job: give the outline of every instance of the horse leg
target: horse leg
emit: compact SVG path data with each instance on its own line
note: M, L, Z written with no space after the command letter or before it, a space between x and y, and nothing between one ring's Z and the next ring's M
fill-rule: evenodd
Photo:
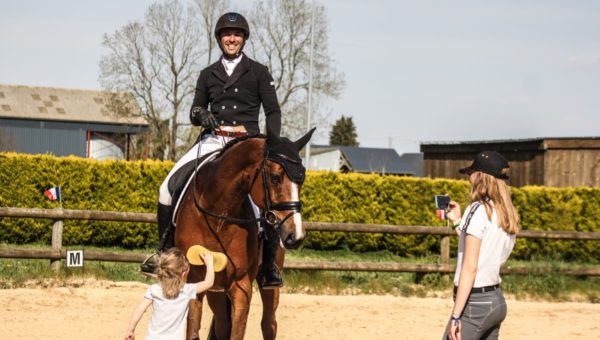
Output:
M276 311L278 306L279 300L279 287L274 289L260 289L260 293L263 306L263 311L261 323L261 328L264 340L271 340L275 339L277 334L277 330Z
M229 290L229 296L231 300L231 340L240 340L244 338L252 294L252 283L247 275L245 278L232 284Z
M272 340L276 339L277 333L277 327L276 312L279 302L280 290L279 288L271 289L264 289L260 288L259 290L263 306L263 311L261 323L261 328L264 340ZM282 271L285 255L285 250L279 246L276 256L276 264Z
M209 332L208 340L229 339L231 330L231 319L230 312L231 304L228 298L224 292L207 292L207 300L211 309L213 312L213 318Z
M202 300L203 296L199 295L196 299L190 300L189 305L188 318L187 323L187 327L186 340L199 340L199 333L201 324L202 312Z

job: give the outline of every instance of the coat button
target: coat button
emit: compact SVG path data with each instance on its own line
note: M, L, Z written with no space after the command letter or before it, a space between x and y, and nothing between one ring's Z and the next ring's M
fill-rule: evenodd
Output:
M233 109L237 109L237 106L235 105L234 104Z
M238 89L236 88L233 90L236 92L238 92Z
M221 120L221 124L224 124L224 122L225 121Z
M236 123L237 125L236 121L231 122L235 125Z
M222 106L223 111L225 108L225 106Z

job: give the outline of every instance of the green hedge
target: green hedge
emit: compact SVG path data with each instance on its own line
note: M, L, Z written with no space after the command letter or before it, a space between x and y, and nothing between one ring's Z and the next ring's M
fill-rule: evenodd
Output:
M142 212L155 212L158 187L174 163L155 161L99 161L70 157L36 156L7 153L0 154L0 206L40 208L53 208L59 206L42 195L44 190L55 185L61 185L64 209L83 209ZM327 172L310 172L302 189L302 200L304 204L303 218L308 221L441 226L446 224L437 220L432 197L437 194L448 194L464 208L468 202L469 184L465 181L434 179L421 179L374 175L342 174ZM596 216L600 216L600 189L525 187L512 189L515 205L519 211L524 229L600 231ZM312 232L304 243L305 247L324 250L346 248L356 251L388 250L403 256L421 256L439 253L439 236ZM64 244L115 246L130 248L152 247L158 242L154 224L140 223L65 221ZM571 261L599 262L600 257L600 244L596 241L552 241L519 239L512 256L516 258L551 257ZM0 240L12 243L50 242L52 222L47 220L0 218ZM452 238L452 245L456 244L456 238Z
M158 187L174 163L155 161L102 161L90 160L74 157L56 157L45 155L23 155L10 153L0 154L0 206L38 208L57 208L59 203L49 201L42 193L47 189L56 185L61 185L62 203L65 209L79 209L142 212L155 212ZM77 244L107 246L117 245L129 248L140 247L150 247L158 243L154 225L142 223L129 223L98 221L79 221L67 220L64 224L63 244ZM51 242L51 221L39 219L17 219L1 218L0 223L0 239L6 242L16 243Z

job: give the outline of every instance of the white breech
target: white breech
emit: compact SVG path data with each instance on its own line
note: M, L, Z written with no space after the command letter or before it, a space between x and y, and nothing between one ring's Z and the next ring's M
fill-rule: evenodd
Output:
M173 174L177 172L181 167L189 162L192 162L206 154L223 148L225 144L233 139L232 137L215 136L211 134L207 134L185 154L177 162L170 171L161 185L159 189L159 203L165 205L170 206L172 203L172 196L168 189L168 183Z

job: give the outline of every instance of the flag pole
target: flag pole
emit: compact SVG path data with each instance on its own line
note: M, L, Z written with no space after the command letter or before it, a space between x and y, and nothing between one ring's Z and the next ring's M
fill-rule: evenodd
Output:
M62 208L62 195L61 188L62 187L58 186L59 198L59 206L61 210Z

